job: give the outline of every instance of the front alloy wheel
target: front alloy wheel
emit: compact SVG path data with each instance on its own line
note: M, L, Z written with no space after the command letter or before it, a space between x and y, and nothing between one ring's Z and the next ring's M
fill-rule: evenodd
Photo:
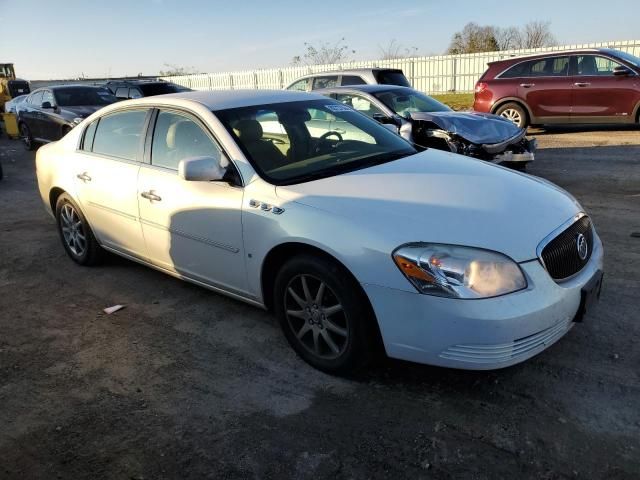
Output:
M273 305L283 331L289 343L299 356L312 366L326 372L338 374L350 373L364 366L378 353L382 353L380 339L373 312L366 296L358 283L344 267L328 258L309 254L300 254L292 258L282 266L275 279L273 295Z
M349 326L343 307L333 291L321 280L311 275L301 274L292 278L287 286L284 299L288 324L302 346L315 356L326 359L334 359L340 356L345 350L349 340Z

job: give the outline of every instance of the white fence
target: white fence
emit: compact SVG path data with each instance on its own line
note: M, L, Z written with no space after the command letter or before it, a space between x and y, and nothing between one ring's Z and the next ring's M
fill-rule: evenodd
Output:
M162 77L165 79L196 90L263 89L282 89L299 77L310 73L352 68L380 67L401 68L415 89L430 93L459 92L472 92L476 82L485 70L488 62L506 58L562 50L592 48L614 48L640 57L640 40L629 40L558 46L545 48L513 50L472 54L421 57L386 60L359 61L338 64L318 65L307 67L291 67L230 72Z

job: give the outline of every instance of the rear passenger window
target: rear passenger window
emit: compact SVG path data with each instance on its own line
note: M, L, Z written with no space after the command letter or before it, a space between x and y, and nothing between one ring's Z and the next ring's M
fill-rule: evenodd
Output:
M360 76L350 75L343 75L342 78L342 86L361 85L366 84L366 83Z
M196 157L206 156L221 160L222 152L202 128L188 117L177 113L162 111L158 114L153 136L151 159L151 164L177 171L180 160Z
M95 132L92 151L96 153L134 161L138 160L138 153L143 133L147 110L130 110L102 116L100 119Z
M98 126L98 120L94 120L86 129L84 135L83 141L82 143L81 150L88 151L92 151L93 143L95 135L97 124Z
M313 89L315 90L317 89L330 88L338 86L338 76L322 76L320 77L315 77L313 80Z
M532 77L549 76L547 77L568 76L569 68L570 57L549 57L551 58L539 59L521 63L514 66L499 76L502 78Z
M288 90L301 91L308 91L309 79L304 79L298 81L294 83L290 86L289 85Z

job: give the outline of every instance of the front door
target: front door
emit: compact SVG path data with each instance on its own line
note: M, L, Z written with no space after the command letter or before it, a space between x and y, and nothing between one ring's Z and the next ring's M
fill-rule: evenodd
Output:
M634 108L639 100L640 82L638 75L618 76L614 75L614 68L622 65L607 57L596 55L582 55L574 57L575 61L573 83L573 102L572 123L621 122L628 121L632 117Z
M204 156L213 157L227 165L228 160L212 136L200 122L190 115L180 111L160 110L155 121L149 163L141 167L138 182L138 198L140 217L148 256L151 262L165 269L208 284L241 293L246 292L247 288L242 236L241 212L243 189L225 182L184 181L178 174L179 161L184 159Z
M78 199L95 235L103 245L140 258L145 258L145 247L138 215L137 182L143 150L143 134L150 109L132 109L106 115L92 122L85 130L81 147L74 161L74 172Z
M529 107L534 117L543 120L559 122L569 121L571 113L572 85L569 73L570 56L557 56L530 61L523 64L520 75L517 79L518 83L518 96L524 100Z

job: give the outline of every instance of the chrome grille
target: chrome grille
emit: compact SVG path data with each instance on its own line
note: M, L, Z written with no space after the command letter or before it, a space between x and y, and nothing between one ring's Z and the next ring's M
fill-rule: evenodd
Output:
M587 263L591 256L593 248L593 231L590 219L585 215L578 219L545 245L540 254L540 258L551 277L555 280L560 280L565 279L579 272ZM584 235L587 242L587 254L585 259L581 259L578 251L577 240L580 234Z

